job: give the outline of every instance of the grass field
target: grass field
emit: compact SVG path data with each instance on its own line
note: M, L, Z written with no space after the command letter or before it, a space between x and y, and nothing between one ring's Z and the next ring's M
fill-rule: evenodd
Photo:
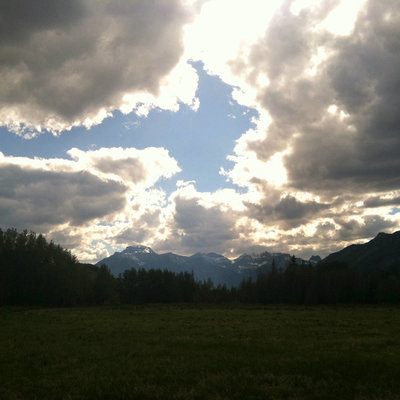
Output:
M146 306L125 308L28 309L14 308L0 309L0 399L209 399L400 399L400 309L392 307L329 307L325 308L275 307L196 307L176 305L172 306Z

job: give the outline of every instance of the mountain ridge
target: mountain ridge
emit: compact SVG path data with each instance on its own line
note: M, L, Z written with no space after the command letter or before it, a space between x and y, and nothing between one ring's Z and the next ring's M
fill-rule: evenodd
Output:
M229 287L238 286L243 279L248 278L255 278L258 274L262 266L265 272L272 269L273 260L277 268L285 268L291 259L291 255L284 253L271 253L266 252L256 255L244 254L232 260L220 254L214 252L204 253L199 252L189 256L183 256L171 252L159 254L153 251L150 247L142 245L134 245L101 260L96 265L106 264L114 276L121 274L126 270L133 268L137 269L141 268L148 269L165 269L176 273L185 272L192 272L196 280L204 281L211 279L215 285L225 285ZM309 261L315 264L315 255L309 260L295 259L300 263ZM321 260L318 256L317 260Z
M273 262L278 269L285 269L292 259L288 253L270 253L266 251L259 254L243 254L232 260L220 254L214 252L202 253L196 253L190 256L183 256L171 252L158 254L149 247L142 245L133 245L102 260L95 265L106 264L114 276L121 274L127 269L135 268L154 269L165 269L176 273L185 272L192 272L196 280L203 281L211 279L215 285L225 285L229 287L238 286L244 279L249 278L255 279L260 271L267 272L271 270ZM339 251L330 254L322 260L319 256L312 255L308 261L300 258L295 258L297 264L310 263L314 265L332 262L345 262L351 267L367 273L375 268L389 271L396 268L400 268L400 230L391 234L382 232L378 233L374 238L364 244L352 244Z
M383 232L378 233L375 237L366 243L350 245L337 252L332 253L323 259L322 263L341 261L346 263L350 266L363 272L368 272L375 269L389 270L400 267L400 231L397 231L391 234Z

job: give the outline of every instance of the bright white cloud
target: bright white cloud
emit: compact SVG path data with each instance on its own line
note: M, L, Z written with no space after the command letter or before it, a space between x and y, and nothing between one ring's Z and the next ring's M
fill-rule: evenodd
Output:
M331 11L324 21L320 22L322 23L317 26L317 29L325 29L331 33L338 35L349 35L353 31L356 20L361 7L365 5L366 0L353 0L351 1L343 1L338 4L338 6Z
M161 80L159 90L156 95L148 92L141 92L125 94L122 99L122 104L119 108L124 114L128 114L134 111L137 115L147 117L149 112L153 109L157 107L161 109L177 112L180 107L180 103L186 104L196 112L199 106L199 100L195 96L198 84L198 77L195 69L183 59L171 72L171 73Z
M88 151L84 151L74 148L67 152L78 166L88 170L104 179L111 179L118 180L127 185L139 186L143 188L147 188L152 186L161 178L169 178L180 171L177 161L171 157L166 149L160 148L148 148L141 150L134 148L103 148L98 150Z

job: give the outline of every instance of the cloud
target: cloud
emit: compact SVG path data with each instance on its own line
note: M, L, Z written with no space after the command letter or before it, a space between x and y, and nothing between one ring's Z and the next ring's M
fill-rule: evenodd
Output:
M206 58L206 68L217 73L225 82L233 82L251 96L238 96L239 101L247 101L259 110L260 118L255 121L256 127L245 133L237 142L234 155L228 158L235 163L231 170L223 170L221 174L248 191L243 201L247 208L245 214L250 235L259 243L274 247L276 243L299 253L321 248L321 255L350 241L369 239L379 231L399 227L399 220L381 208L397 204L400 185L400 138L398 134L400 121L396 106L399 102L400 60L398 53L400 6L396 1L375 2L362 0L358 2L316 1L303 7L300 0L283 2L266 18L271 20L249 42L242 41L240 46L230 45L231 51L224 61ZM229 72L220 66L224 63L230 67ZM342 30L337 27L343 22Z
M119 183L112 181L105 182L89 173L83 171L79 172L56 172L25 168L2 162L0 166L0 212L2 216L2 224L19 228L25 228L45 230L52 226L67 223L74 225L84 224L92 220L121 210L125 205L125 197L126 187Z
M378 215L369 215L362 218L361 221L354 218L346 220L342 220L338 219L339 224L340 228L337 230L335 238L342 241L353 241L362 238L371 238L377 235L378 232L391 230L397 226L397 222L389 220Z
M126 246L131 245L134 243L140 243L138 244L148 243L153 239L155 232L161 228L162 230L161 213L161 207L154 209L148 209L142 214L128 225L132 225L125 228L119 233L115 236L115 241Z
M207 208L199 204L198 199L177 197L175 200L175 211L173 216L172 231L172 237L177 238L179 245L185 252L208 251L225 249L227 243L238 237L238 235L235 231L235 219L232 213L222 211L220 207L216 206Z
M160 178L168 178L181 171L176 160L170 156L167 149L150 147L140 150L133 148L103 148L98 150L88 151L83 151L76 148L71 149L67 153L76 163L85 167L93 171L93 173L109 179L118 179L126 185L141 186L145 188L152 187Z
M275 18L264 38L251 49L254 70L267 70L271 79L270 85L258 93L262 106L270 113L272 120L265 138L257 142L249 142L249 147L262 160L267 160L277 151L289 150L283 161L288 173L289 184L298 189L315 191L336 190L338 184L342 190L376 191L397 189L400 185L399 164L400 139L397 133L400 125L400 121L395 105L399 102L400 62L397 49L397 38L399 34L399 3L389 2L369 2L360 12L352 35L338 37L315 29L316 23L322 14L307 12L294 15L284 8ZM307 73L309 61L323 47L325 55L314 74Z
M320 216L321 211L328 209L331 205L319 203L315 201L307 201L303 202L290 195L288 195L281 198L277 204L271 204L267 198L261 204L253 203L247 203L250 212L249 216L267 225L276 223L277 222L284 228L292 228L308 222Z
M59 27L66 27L85 14L83 5L80 1L72 0L67 2L47 0L41 0L34 2L27 2L23 0L16 0L12 3L3 0L0 5L0 11L2 16L6 16L2 21L0 29L0 34L4 43L16 43L24 41L32 34L42 30L55 29Z
M177 0L165 1L158 0L119 2L106 0L94 3L87 0L57 1L41 0L35 3L18 0L11 5L3 1L0 6L3 20L1 31L2 35L0 69L2 80L0 87L0 123L18 132L27 134L47 129L55 133L80 125L90 126L100 122L114 110L121 108L133 108L147 101L155 101L165 83L164 79L178 63L183 52L182 37L182 28L191 18L190 9ZM191 66L185 66L175 73L175 80L190 75L189 81L195 79ZM193 97L182 91L183 101L191 102ZM141 94L143 98L137 97L133 100L127 100L126 96ZM172 107L168 102L164 97L161 102L166 107ZM172 101L175 105L180 99L175 97Z
M207 193L197 192L194 183L181 183L170 196L156 187L158 181L169 178L181 170L166 149L148 148L143 150L114 148L85 151L71 148L68 159L35 159L0 156L0 212L11 227L21 224L52 235L75 247L80 243L79 257L90 259L135 241L186 254L212 250L229 255L266 246L268 250L287 251L299 255L314 254L317 249L323 255L351 242L370 238L380 231L399 227L399 215L386 210L398 204L400 185L399 87L400 77L399 38L400 32L400 6L398 1L273 1L255 0L250 8L247 1L218 0L199 2L192 7L178 1L91 2L87 0L25 2L17 0L12 6L2 1L0 10L6 21L0 29L2 35L0 69L0 123L21 134L34 135L44 128L56 133L79 125L90 126L100 122L115 110L146 115L154 107L177 111L182 102L196 110L197 73L188 60L201 60L209 73L215 74L234 87L232 97L240 103L259 110L252 129L242 135L229 159L234 165L231 170L221 169L221 173L240 188ZM340 13L350 4L342 30L335 29ZM194 24L187 26L196 10L199 14Z
M221 38L211 34L222 21L212 16L228 4L224 1L206 2L194 26L188 28L185 43L193 48L184 50L204 62L206 70L219 75L224 81L238 86L233 95L243 103L256 107L261 112L254 128L241 136L230 159L235 165L230 171L220 171L241 189L233 192L198 193L193 184L183 184L167 199L154 192L129 203L132 213L111 233L112 240L120 246L132 241L145 241L159 250L169 250L189 255L197 251L217 251L227 255L262 247L307 256L320 252L322 256L350 242L369 239L380 230L390 230L400 225L396 215L385 215L380 208L394 204L400 182L398 114L394 105L398 104L399 60L397 49L399 7L397 2L366 2L357 14L357 6L352 11L352 19L341 32L334 30L332 22L344 3L333 1L314 2L314 6L294 10L292 1L271 5L263 22L255 20L256 25L249 36L232 23L241 14L243 2L237 4L223 36L233 32L231 41L223 49L219 45ZM85 153L86 161L77 153L69 153L76 162L82 162L104 179L113 177L127 185L148 187L156 181L150 178L145 162L125 162L127 155L118 150L118 156ZM178 166L169 164L170 173L176 173ZM208 35L202 37L199 32L204 32L205 27L209 27ZM245 15L262 14L259 8Z
M0 210L3 227L29 228L42 233L51 233L63 237L66 243L76 243L76 240L67 240L68 226L71 237L82 238L83 232L87 232L87 240L95 234L104 233L105 224L116 224L114 231L118 231L121 221L133 221L139 218L145 221L147 215L159 213L159 199L164 193L151 188L159 179L171 176L179 170L176 162L163 148L150 148L142 150L131 148L124 149L116 148L103 148L96 151L84 151L72 148L68 153L72 156L72 160L64 159L45 159L5 156L0 152Z
M363 202L364 207L371 208L382 207L396 205L400 205L400 198L399 196L395 197L387 197L371 196Z

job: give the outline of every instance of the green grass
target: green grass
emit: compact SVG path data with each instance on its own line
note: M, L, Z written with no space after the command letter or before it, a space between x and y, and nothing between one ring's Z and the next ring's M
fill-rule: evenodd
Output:
M311 308L289 307L196 307L176 305L121 308L20 309L12 308L0 309L0 399L110 399L374 399L400 399L400 309L393 307L319 307Z

